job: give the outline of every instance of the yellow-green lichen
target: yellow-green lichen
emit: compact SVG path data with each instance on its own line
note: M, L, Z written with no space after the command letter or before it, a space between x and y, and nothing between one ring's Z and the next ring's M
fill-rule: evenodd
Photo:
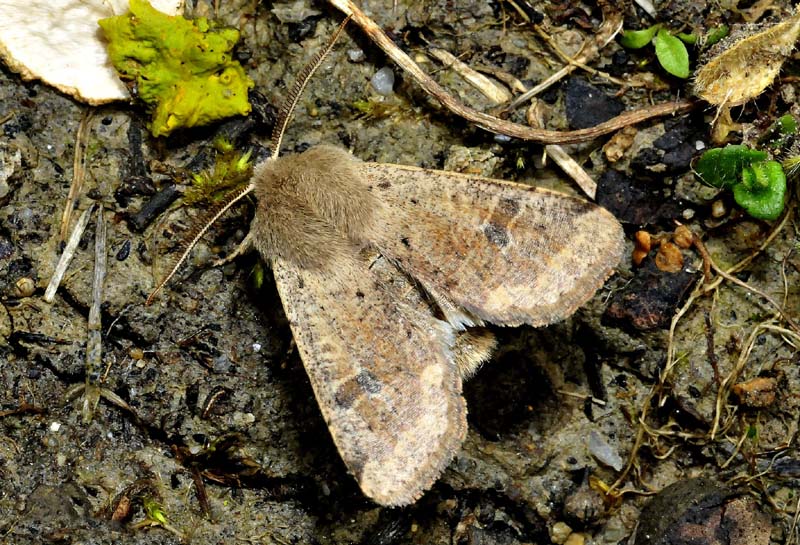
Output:
M166 15L155 9L145 0L131 0L128 14L100 20L99 24L108 40L108 50L111 61L123 80L131 82L136 95L153 111L149 127L154 136L169 135L174 129L203 125L229 116L249 114L248 90L254 85L239 63L231 59L231 50L239 38L239 31L233 28L218 26L204 18L192 20Z

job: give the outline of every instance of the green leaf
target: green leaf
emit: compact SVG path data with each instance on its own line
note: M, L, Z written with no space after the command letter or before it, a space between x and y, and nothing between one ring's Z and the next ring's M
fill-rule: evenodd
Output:
M660 29L655 37L654 42L657 57L661 65L666 71L675 76L686 79L689 75L689 58L687 49L683 42L664 29Z
M147 497L143 499L143 506L147 515L150 519L163 525L167 524L167 519L162 508L158 502L152 498Z
M659 23L648 28L640 30L627 30L623 32L620 42L623 47L630 49L639 49L645 46L651 42L661 26Z
M729 145L723 148L710 149L703 154L695 166L695 173L701 182L714 187L725 188L739 183L742 169L749 166L753 163L767 159L767 152L754 150L744 145Z
M776 161L763 161L752 165L743 169L741 182L732 187L735 201L754 218L766 220L774 220L778 218L784 209L784 202L787 184L785 174L780 164Z
M797 122L794 117L790 114L786 114L779 118L777 122L779 132L785 135L792 134L797 131Z
M709 30L706 35L704 47L710 47L718 42L724 38L729 34L729 27L723 24L714 28Z
M676 34L676 37L686 44L689 45L695 45L698 39L697 35L693 34L689 34L681 32L681 33Z

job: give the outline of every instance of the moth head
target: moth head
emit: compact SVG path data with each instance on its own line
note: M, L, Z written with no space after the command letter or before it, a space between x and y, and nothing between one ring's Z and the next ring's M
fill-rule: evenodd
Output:
M271 156L267 159L267 163L273 163L277 160L283 136L288 123L300 97L308 82L332 48L343 31L350 18L349 15L340 25L334 33L325 48L316 53L309 63L304 67L283 103L274 127L271 138ZM183 244L179 257L175 261L166 277L158 283L156 287L146 300L146 305L151 305L156 296L172 278L186 259L193 248L215 222L235 204L254 189L255 176L248 186L233 192L225 197L222 203L213 209L197 227L193 229Z

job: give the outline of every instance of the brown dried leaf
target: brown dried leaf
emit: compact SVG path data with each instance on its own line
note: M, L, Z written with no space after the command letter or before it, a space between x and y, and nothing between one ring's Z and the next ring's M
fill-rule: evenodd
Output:
M756 97L770 85L779 72L786 57L793 51L800 32L800 12L782 22L766 27L762 25L744 26L712 49L710 59L695 72L695 94L715 106L734 106L742 104Z

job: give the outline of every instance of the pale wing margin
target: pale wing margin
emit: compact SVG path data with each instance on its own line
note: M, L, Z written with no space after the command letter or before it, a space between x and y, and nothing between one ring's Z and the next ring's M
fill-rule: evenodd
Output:
M461 392L461 380L451 354L452 328L446 323L403 303L403 294L389 281L370 268L370 261L360 256L341 256L332 272L305 270L278 259L273 264L275 279L295 340L320 407L341 456L367 496L384 505L404 505L415 501L438 477L459 447L466 433L466 407Z
M364 163L370 188L385 204L382 230L377 244L380 251L416 280L437 299L449 320L458 326L482 320L502 325L545 325L566 318L594 294L620 261L624 245L622 227L612 214L593 203L564 194L514 183L448 172L426 170L391 164Z

